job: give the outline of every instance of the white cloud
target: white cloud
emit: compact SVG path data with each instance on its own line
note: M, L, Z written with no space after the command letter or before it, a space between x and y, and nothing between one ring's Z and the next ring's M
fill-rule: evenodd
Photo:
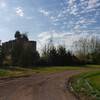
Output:
M43 9L39 9L39 12L45 16L48 16L49 14L49 12L47 10Z
M69 2L69 6L73 6L76 0L69 0L68 4Z
M71 9L70 14L77 15L78 14L76 6L75 6Z
M51 38L53 40L54 45L56 45L56 46L60 44L64 45L65 43L66 45L71 45L68 43L72 41L68 41L69 39L67 37L72 36L74 34L70 32L55 32L55 31L48 31L48 32L43 32L38 35L38 49L40 49L44 47L45 44L47 44L50 41ZM66 42L67 41L67 42Z
M80 12L80 14L88 14L90 12L96 11L95 12L97 11L97 7L99 7L100 5L100 4L99 0L83 0L83 2L82 0L80 4L79 4L82 9Z
M78 23L75 24L80 25L90 25L97 22L96 21L95 19L88 19L84 18L82 19L76 22Z
M19 7L17 7L16 10L16 15L22 17L24 16L24 13L23 8Z
M75 16L78 14L78 10L80 9L78 9L76 0L69 0L67 8L67 13L65 8L65 11L62 12L65 12L67 14L68 13L72 15L76 15Z
M53 30L54 31L43 32L38 35L38 37L42 39L45 38L45 40L52 38L51 37L55 39L62 38L66 35L71 35L71 33L67 33L63 32L62 33L60 32L56 32Z

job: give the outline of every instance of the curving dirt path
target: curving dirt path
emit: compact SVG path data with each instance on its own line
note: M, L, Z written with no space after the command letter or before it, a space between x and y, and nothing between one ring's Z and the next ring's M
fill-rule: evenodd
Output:
M32 76L28 77L16 78L17 79L0 80L0 100L77 100L68 90L66 87L65 82L67 83L68 79L73 75L80 73L82 71L71 70L73 71L67 71L58 73L50 74L36 74Z

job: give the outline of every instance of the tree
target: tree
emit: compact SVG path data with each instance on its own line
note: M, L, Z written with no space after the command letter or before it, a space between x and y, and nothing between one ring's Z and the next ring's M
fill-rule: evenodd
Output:
M92 61L94 64L100 64L100 39L96 37L97 38L92 39L91 45L92 44L93 44L92 49L91 55Z
M94 36L90 37L92 38L81 38L77 41L74 42L75 50L77 52L75 52L79 59L85 63L95 63L96 64L100 62L99 58L100 60L100 38L98 38Z
M66 51L66 48L63 46L59 46L57 50L58 56L58 62L57 60L58 64L59 65L63 65L61 66L70 65L74 65L78 64L79 60L78 61L77 57L74 56L71 51Z
M41 62L42 60L41 64L46 65L56 65L57 63L57 52L56 48L52 45L48 44L47 46L46 44L42 50L42 51Z
M73 43L75 48L75 52L77 56L82 62L87 63L88 61L88 56L86 55L89 55L90 51L90 39L85 37L83 38L78 39L80 40L74 41L74 43Z
M52 65L57 65L58 61L57 63L57 58L58 56L56 48L53 46L51 47L50 48L48 54L48 60L51 66Z
M60 45L57 50L58 56L58 61L59 65L66 65L67 61L67 57L66 48L65 47Z
M42 58L41 64L42 62L44 66L45 64L48 65L53 65L51 66L55 65L59 66L72 65L78 64L79 60L76 58L78 57L76 57L69 51L67 52L65 47L61 45L57 47L56 47L52 45L53 46L45 46L43 50L43 51L41 59Z
M21 38L21 34L20 31L16 31L15 34L15 39L20 39Z

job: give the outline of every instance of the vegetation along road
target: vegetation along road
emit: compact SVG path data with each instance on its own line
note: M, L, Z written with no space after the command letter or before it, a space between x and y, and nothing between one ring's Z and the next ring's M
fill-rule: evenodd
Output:
M68 67L68 70L60 72L61 71L56 71L52 73L34 73L33 75L26 77L13 78L12 80L11 78L5 79L1 79L0 82L0 100L77 100L69 91L67 87L67 83L69 78L73 75L79 74L80 73L84 71L87 71L86 69L84 70L84 68L80 69L81 68L77 69L79 68L73 69L69 69Z

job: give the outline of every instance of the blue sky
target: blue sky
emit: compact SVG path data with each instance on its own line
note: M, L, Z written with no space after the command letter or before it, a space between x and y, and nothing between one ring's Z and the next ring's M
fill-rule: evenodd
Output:
M41 48L50 38L52 36L56 44L64 43L65 44L69 45L74 41L72 40L76 40L80 37L85 36L98 35L99 37L100 31L100 0L0 0L0 40L5 41L7 41L14 38L14 34L16 30L20 30L22 32L27 32L28 35L30 39L38 41L38 47Z

